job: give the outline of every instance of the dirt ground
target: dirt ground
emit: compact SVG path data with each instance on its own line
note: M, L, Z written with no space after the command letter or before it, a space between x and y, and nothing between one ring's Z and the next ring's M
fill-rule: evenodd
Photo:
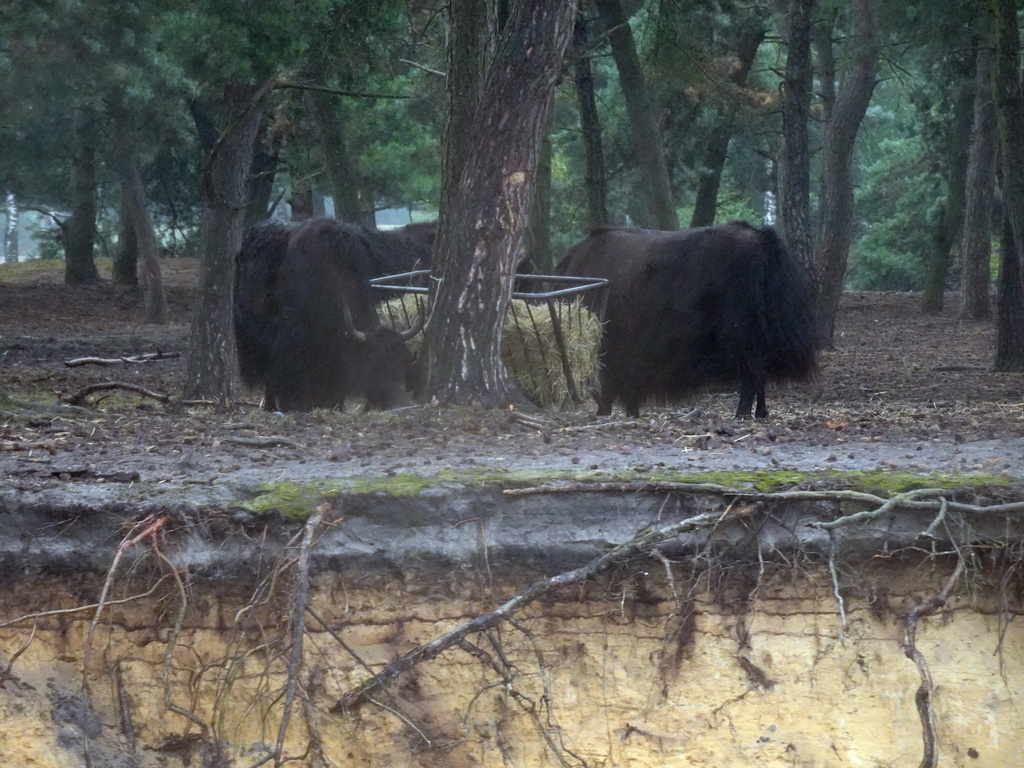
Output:
M168 260L163 263L173 320L166 326L141 325L138 297L107 282L91 287L65 287L58 262L0 266L0 393L23 403L11 410L0 402L0 478L23 492L63 483L122 483L142 480L171 483L216 484L229 478L248 484L276 477L343 476L435 472L444 468L624 470L889 469L926 473L955 471L1021 475L1024 461L1024 375L991 372L995 333L991 323L957 322L955 296L947 297L947 308L939 317L921 314L916 294L852 293L844 296L834 349L823 353L821 380L813 385L768 390L771 418L762 423L735 421L735 393L708 393L691 403L645 409L638 420L626 418L621 411L598 419L592 402L566 413L416 407L385 413L353 411L282 415L260 412L257 392L248 392L231 408L186 407L177 402L182 390L196 266L191 260ZM121 381L171 398L169 402L119 389L93 394L84 407L61 406L87 385ZM121 358L156 352L178 356L152 362L69 365L77 357Z

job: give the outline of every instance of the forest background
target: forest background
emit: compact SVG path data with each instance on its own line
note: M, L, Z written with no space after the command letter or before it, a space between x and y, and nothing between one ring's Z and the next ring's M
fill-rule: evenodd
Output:
M159 259L195 255L203 261L186 388L192 395L226 396L235 388L233 354L210 354L230 346L230 264L245 228L269 215L298 217L331 211L340 218L374 227L378 210L398 209L443 222L434 270L458 263L465 220L494 220L525 206L509 228L491 231L489 246L503 253L481 290L503 300L512 279L499 265L528 256L532 270L545 272L594 225L608 223L669 229L743 218L776 223L814 282L826 345L841 289L920 291L922 311L940 310L946 290L957 290L963 316L979 319L998 313L997 370L1024 368L1020 257L1014 238L1019 170L1002 159L1024 155L1018 11L1014 1L885 4L879 0L768 0L754 3L639 0L454 2L331 0L311 2L17 2L0 9L0 186L7 196L4 260L16 261L28 211L44 216L33 235L42 256L64 257L66 283L97 281L96 254L114 257L114 281L142 287L148 322L165 318ZM458 175L467 159L497 157L521 140L511 166L478 169L477 176L524 173L526 193L510 203L505 192L481 193ZM435 386L455 401L504 384L481 374L481 381ZM517 84L500 79L511 71L526 79ZM508 94L529 94L514 106ZM430 343L448 344L440 331Z

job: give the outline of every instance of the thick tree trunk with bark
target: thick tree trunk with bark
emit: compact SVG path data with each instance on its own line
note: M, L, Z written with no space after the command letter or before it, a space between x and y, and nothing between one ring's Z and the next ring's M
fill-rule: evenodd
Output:
M932 250L928 258L926 278L922 296L922 310L929 313L938 313L943 309L945 288L954 247L961 238L966 201L966 183L974 99L974 80L966 79L958 85L953 105L953 117L947 142L948 150L945 154L948 160L946 175L947 194L932 241Z
M820 200L820 231L815 252L816 271L818 276L817 310L820 340L825 346L832 345L835 319L846 273L853 223L853 156L856 137L874 90L879 49L879 0L851 0L852 49L850 62L836 99L830 120L826 126L822 156L822 180Z
M580 127L585 159L585 183L589 229L609 222L607 203L607 183L601 126L596 100L591 62L586 52L588 39L586 22L578 17L574 32L574 43L578 57L574 69L574 81L580 118Z
M71 176L72 215L64 224L62 232L65 255L65 284L86 284L98 282L100 278L95 264L94 251L96 236L96 159L97 131L94 109L80 106L73 115L73 135L74 145Z
M986 319L991 317L989 294L991 279L991 254L993 206L995 194L996 150L996 118L991 76L992 58L990 39L986 38L979 44L977 56L976 81L973 122L966 183L966 204L961 251L962 267L959 315L963 318Z
M470 136L472 143L462 150L457 184L449 184L448 208L442 210L431 319L427 329L428 395L444 404L479 402L490 407L507 402L515 395L500 357L501 332L512 290L515 264L527 228L542 141L545 134L564 55L571 34L575 8L575 0L520 0L512 3L480 99L464 125L448 135ZM456 114L452 127L461 122Z
M661 139L654 118L647 86L628 19L619 0L594 0L607 33L631 125L636 162L642 175L641 185L645 197L650 221L641 223L657 229L674 230L680 228L673 198L668 170Z
M698 182L690 227L706 226L714 224L717 206L717 199L723 171L728 155L728 148L737 118L737 109L735 105L721 104L717 109L717 115L706 144ZM752 12L738 42L734 65L730 73L729 81L738 90L744 86L758 49L766 34L765 20L759 13Z
M1024 270L1008 215L1003 218L1003 233L1000 252L1000 268L998 286L997 336L994 369L998 371L1024 371Z
M1007 253L1004 247L998 322L999 334L996 364L997 370L1016 371L1024 370L1024 293L1021 287L1024 259L1024 167L1020 160L1024 155L1024 92L1020 72L1020 39L1017 24L1016 3L1012 0L992 0L994 44L993 91L996 103L1002 175L1001 179L1004 210L1012 231L1012 253ZM1014 264L1018 272L1018 279L1012 280Z
M788 48L783 87L783 136L778 165L779 189L779 220L790 249L801 264L811 268L813 261L813 245L810 214L810 164L808 144L808 124L812 84L811 45L811 23L814 0L792 0L786 28Z
M237 382L237 356L232 323L235 257L241 245L245 213L247 183L253 156L253 147L260 120L260 103L274 83L270 79L259 87L232 82L226 88L219 109L223 128L205 161L203 173L203 217L198 295L194 309L186 368L184 395L186 399L228 400L233 396Z
M137 271L143 299L143 322L151 324L165 324L168 319L168 307L162 279L157 239L148 210L148 198L137 160L135 137L130 115L116 95L111 107L122 190L124 198L124 212L134 236L137 252Z
M482 93L487 72L486 66L490 58L488 42L491 38L491 20L487 2L469 2L451 6L449 12L450 21L446 86L448 102L448 113L444 131L442 186L440 211L451 211L461 175L462 164L472 140L473 123L471 116L475 113Z

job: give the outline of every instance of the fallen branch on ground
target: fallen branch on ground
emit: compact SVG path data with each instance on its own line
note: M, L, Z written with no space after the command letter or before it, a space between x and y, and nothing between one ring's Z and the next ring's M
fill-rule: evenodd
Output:
M121 382L103 382L86 386L69 397L66 402L72 405L81 405L86 404L89 396L97 392L109 391L119 389L130 391L156 400L162 403L168 403L172 400L170 396L150 390L140 386Z
M170 359L176 359L181 357L181 352L156 352L113 358L104 358L88 356L64 361L66 367L77 367L87 365L103 365L138 364Z
M262 448L280 446L285 446L299 449L303 446L295 441L283 436L247 437L236 437L230 436L221 438L221 442L251 447L257 447Z
M57 445L56 441L18 441L4 440L0 442L0 452L23 451L44 450L52 452L56 449Z

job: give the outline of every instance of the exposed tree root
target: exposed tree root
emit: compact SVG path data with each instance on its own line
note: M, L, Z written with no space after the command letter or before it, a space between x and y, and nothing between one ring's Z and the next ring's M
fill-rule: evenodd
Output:
M296 694L303 659L305 628L305 614L309 601L309 576L311 551L325 513L334 510L331 505L326 502L319 505L304 525L303 535L296 567L295 583L292 591L290 620L291 626L291 651L288 664L287 681L284 695L283 710L279 724L274 753L254 764L254 768L272 760L277 768L285 763L284 752L284 745Z
M916 634L918 621L922 618L936 613L946 603L953 588L964 570L965 560L961 553L953 572L940 591L932 597L911 609L907 614L904 625L904 653L915 663L921 678L921 683L915 694L915 700L922 725L923 747L923 755L919 768L935 768L938 764L938 743L936 717L934 709L933 695L934 689L929 669L926 660L916 646Z
M470 635L491 629L510 619L515 612L542 596L556 589L584 581L638 555L649 552L658 544L681 534L719 524L726 515L716 512L695 516L664 527L645 532L628 542L614 548L580 568L536 582L492 612L475 618L462 624L429 643L418 646L390 664L375 676L344 695L332 708L332 712L346 711L364 703L370 695L386 687L400 675L422 661L434 659L445 650L459 644ZM737 518L752 513L753 507L735 511L732 517Z

